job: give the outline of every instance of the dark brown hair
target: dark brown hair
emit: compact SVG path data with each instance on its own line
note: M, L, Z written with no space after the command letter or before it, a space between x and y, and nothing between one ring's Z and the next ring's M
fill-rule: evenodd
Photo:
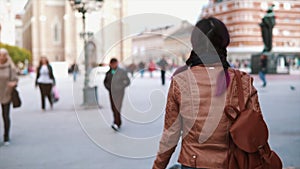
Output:
M47 57L43 56L40 58L39 67L43 66L42 65L42 60L45 59L46 60L46 64L49 65L49 59L48 61Z

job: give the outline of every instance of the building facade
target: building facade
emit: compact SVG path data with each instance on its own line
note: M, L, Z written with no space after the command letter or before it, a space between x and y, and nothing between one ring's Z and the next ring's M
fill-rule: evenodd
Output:
M0 42L5 43L11 45L15 45L15 15L16 15L12 7L10 0L0 0Z
M23 20L23 47L27 49L32 52L33 60L33 65L37 65L39 61L41 56L45 56L51 61L58 61L75 60L70 58L76 56L77 54L72 47L73 47L73 42L76 42L76 26L72 26L73 31L66 28L71 26L75 16L70 13L72 12L68 10L67 5L68 1L63 0L59 1L55 0L29 0L24 8ZM71 37L70 34L74 34Z
M22 18L23 24L23 47L32 52L33 58L33 65L37 65L41 56L47 56L50 61L66 61L69 65L75 61L80 64L84 63L83 46L83 40L80 36L83 30L82 19L82 15L76 11L72 9L69 0L28 0L28 1L24 9L24 13ZM119 19L126 16L127 11L127 0L112 0L110 1L104 1L103 6L99 10L86 14L86 32L91 32L94 36L88 40L94 44L96 52L95 51L96 59L92 60L97 63L106 62L112 57L116 57L122 60L131 53L131 40L124 40L112 47L112 42L114 42L121 38L122 33L126 32L127 26ZM116 24L114 30L108 29L111 24Z
M22 16L21 14L17 14L15 17L15 45L22 48L23 46L23 27Z
M191 49L191 43L190 41L191 33L194 27L186 21L182 21L179 25L172 25L146 30L142 32L136 36L132 38L132 49L133 55L135 59L133 60L137 63L140 61L149 62L150 60L159 61L161 57L165 57L171 63L175 65L183 65L188 57L190 53Z
M229 31L231 38L231 42L228 51L229 57L234 60L237 58L250 59L252 54L262 52L264 45L262 40L261 31L259 24L269 7L274 3L274 11L276 19L276 24L273 30L273 47L272 52L277 53L282 53L286 54L293 53L300 53L300 1L296 0L231 0L210 0L209 4L203 8L201 18L211 16L218 18L225 23Z

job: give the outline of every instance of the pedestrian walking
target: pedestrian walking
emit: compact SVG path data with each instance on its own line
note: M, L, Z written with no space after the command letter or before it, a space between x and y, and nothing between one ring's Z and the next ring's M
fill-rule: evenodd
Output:
M51 109L53 109L53 102L52 87L55 86L55 78L53 74L53 70L51 65L49 63L48 59L45 57L41 57L39 65L37 69L37 74L35 83L36 87L39 86L41 95L41 102L42 110L45 111L46 109L46 105L45 98L47 97L49 101Z
M137 66L133 61L128 67L129 72L130 70L131 77L134 77L134 72L136 71L137 67Z
M130 80L127 74L127 71L124 70L118 66L118 61L115 57L110 60L110 68L108 72L106 74L104 81L105 88L108 90L109 94L110 101L113 114L114 121L111 127L116 131L119 131L120 128L122 123L121 118L121 109L126 87L130 85Z
M17 71L13 62L7 50L1 47L0 52L0 100L2 112L3 121L4 125L4 145L9 145L10 137L10 111L13 88L16 87L18 79L17 76Z
M145 64L142 60L138 65L139 70L142 78L144 77L145 68Z
M187 61L185 67L181 67L180 71L176 71L172 78L171 84L169 89L167 101L163 134L160 143L159 150L153 165L152 169L165 169L169 162L171 155L175 150L180 137L182 138L181 149L178 162L182 164L182 169L189 169L212 168L217 169L226 168L228 155L230 148L228 142L229 127L232 123L225 114L224 109L226 105L233 105L238 108L240 98L235 90L236 88L236 70L232 69L227 61L227 47L230 41L229 34L225 24L216 18L210 17L198 21L192 33L191 40L193 49ZM248 100L246 107L250 107L260 112L258 97L257 92L252 83L253 79L247 74L241 72L242 85L244 89L245 100ZM216 49L216 53L207 51L210 49ZM205 35L208 40L203 40Z
M77 63L75 61L71 66L71 68L70 69L73 76L73 81L76 82L78 73L79 73L79 68Z
M148 66L148 70L150 74L151 79L153 76L153 71L157 70L156 69L156 66L154 62L151 60L150 61Z
M262 81L263 82L262 87L266 87L267 84L266 77L265 78L267 71L267 61L268 63L267 56L264 54L263 53L260 57L260 67L259 76Z
M161 70L161 75L162 85L165 85L165 76L166 70L168 66L168 62L166 61L164 57L162 57L162 59L157 63L158 67L159 65Z

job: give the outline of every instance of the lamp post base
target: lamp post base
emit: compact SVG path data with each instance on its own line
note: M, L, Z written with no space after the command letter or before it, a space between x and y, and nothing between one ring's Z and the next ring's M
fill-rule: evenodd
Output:
M83 90L84 99L83 102L83 106L92 107L97 107L98 105L98 98L97 94L98 94L97 90L97 86L95 87L85 87Z

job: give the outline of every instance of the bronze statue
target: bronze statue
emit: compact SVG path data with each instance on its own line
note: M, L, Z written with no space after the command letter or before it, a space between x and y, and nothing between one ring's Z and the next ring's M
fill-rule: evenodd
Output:
M272 49L272 36L273 38L272 32L273 28L275 25L275 16L273 10L274 5L272 5L268 10L266 14L262 19L262 22L259 24L261 28L262 36L264 44L264 47L263 52L270 52Z

